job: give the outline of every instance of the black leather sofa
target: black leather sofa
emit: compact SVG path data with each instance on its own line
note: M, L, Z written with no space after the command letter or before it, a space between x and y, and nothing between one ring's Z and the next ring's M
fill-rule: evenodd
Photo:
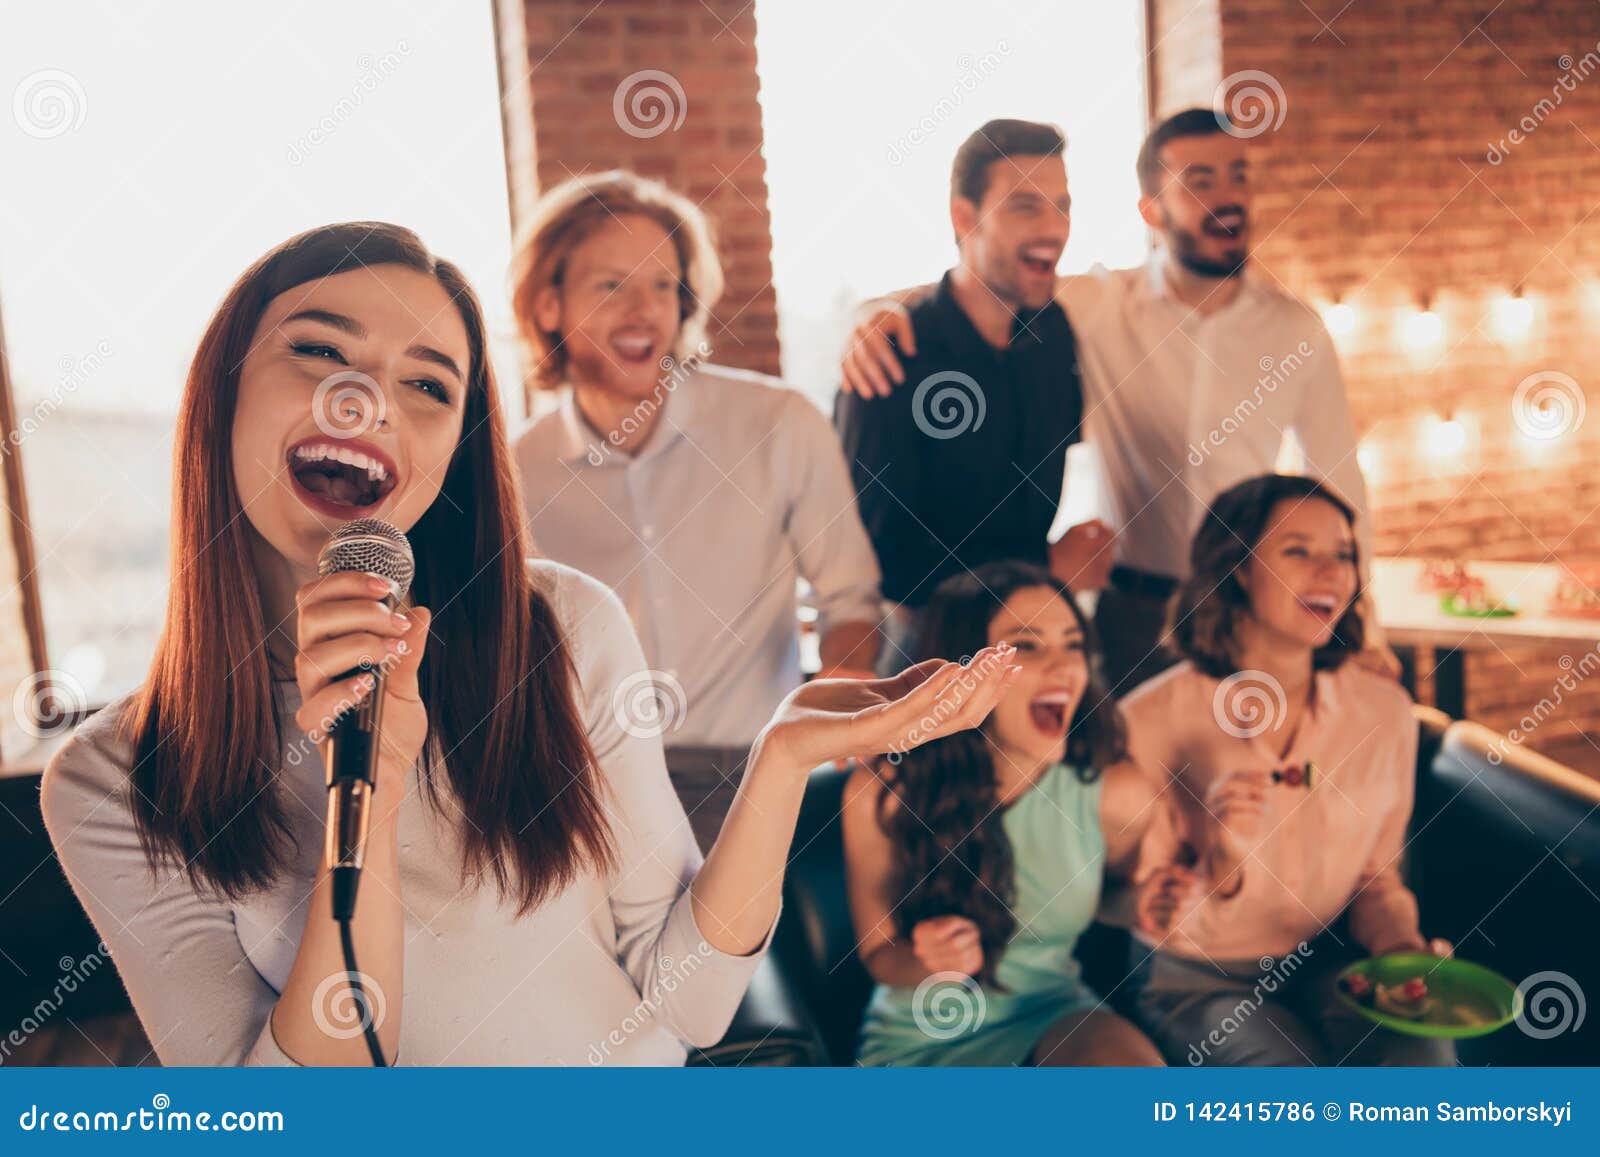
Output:
M1565 978L1544 989L1544 1017L1528 1021L1541 1034L1560 1020L1559 988L1571 997L1567 1028L1544 1037L1511 1028L1460 1046L1462 1064L1600 1065L1600 1010L1573 1025L1578 1001L1600 996L1600 782L1514 746L1474 723L1454 723L1429 708L1420 708L1417 806L1405 870L1421 901L1427 931L1456 941L1461 954L1518 981L1544 972ZM802 807L785 886L784 910L772 948L724 1040L712 1048L691 1051L690 1064L707 1066L851 1064L858 1022L872 984L856 958L845 890L839 807L846 773L826 767L813 773ZM66 958L79 961L94 951L95 936L52 856L39 813L37 776L0 777L0 825L9 831L0 852L0 1027L19 1024L56 983ZM1117 1008L1128 950L1124 933L1098 925L1078 945L1086 979ZM113 969L96 971L56 1015L80 1019L129 1007Z

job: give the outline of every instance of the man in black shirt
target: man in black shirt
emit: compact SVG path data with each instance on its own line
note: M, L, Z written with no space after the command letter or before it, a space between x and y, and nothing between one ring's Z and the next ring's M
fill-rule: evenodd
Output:
M993 560L1020 559L1047 566L1076 589L1098 589L1110 567L1110 532L1098 521L1073 527L1053 546L1046 539L1061 500L1067 446L1079 440L1083 408L1074 335L1064 312L1055 301L1055 268L1068 239L1070 206L1060 129L1045 124L1001 119L987 123L962 144L952 168L951 216L961 257L935 289L910 305L916 351L898 350L907 384L886 397L863 398L844 391L837 399L835 417L855 482L861 514L880 561L884 596L898 605L887 625L884 665L898 669L914 658L916 615L942 579Z

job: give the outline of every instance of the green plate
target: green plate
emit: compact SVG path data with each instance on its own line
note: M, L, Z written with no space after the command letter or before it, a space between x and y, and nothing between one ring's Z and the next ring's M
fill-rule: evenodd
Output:
M1441 609L1446 613L1457 617L1487 619L1497 619L1515 617L1519 612L1516 606L1503 603L1501 606L1487 610L1473 610L1463 606L1454 594L1446 594L1441 599Z
M1442 958L1424 953L1397 953L1354 963L1340 973L1339 997L1360 1015L1390 1030L1413 1036L1462 1039L1486 1035L1504 1027L1522 1014L1522 995L1508 979L1483 966L1455 958ZM1344 988L1344 977L1359 973L1376 984L1395 985L1420 975L1430 991L1421 1019L1412 1019L1387 1012L1352 997Z

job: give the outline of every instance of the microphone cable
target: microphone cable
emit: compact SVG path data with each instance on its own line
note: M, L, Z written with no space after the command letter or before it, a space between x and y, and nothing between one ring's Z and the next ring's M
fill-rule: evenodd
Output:
M389 1067L376 1031L376 1010L361 983L361 975L357 967L351 927L348 917L338 919L347 982L359 1013L362 1030L373 1067Z

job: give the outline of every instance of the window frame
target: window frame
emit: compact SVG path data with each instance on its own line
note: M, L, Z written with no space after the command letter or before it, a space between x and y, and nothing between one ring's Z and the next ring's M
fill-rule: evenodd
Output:
M38 679L49 671L42 601L21 456L23 452L22 439L13 436L17 421L7 350L3 310L0 310L0 460L0 488L4 491L11 546L17 569L23 622L31 671L28 677ZM46 681L41 689L54 707L53 690ZM0 749L0 769L7 765L7 753ZM38 704L38 697L29 696L30 703ZM38 724L37 714L30 722Z

